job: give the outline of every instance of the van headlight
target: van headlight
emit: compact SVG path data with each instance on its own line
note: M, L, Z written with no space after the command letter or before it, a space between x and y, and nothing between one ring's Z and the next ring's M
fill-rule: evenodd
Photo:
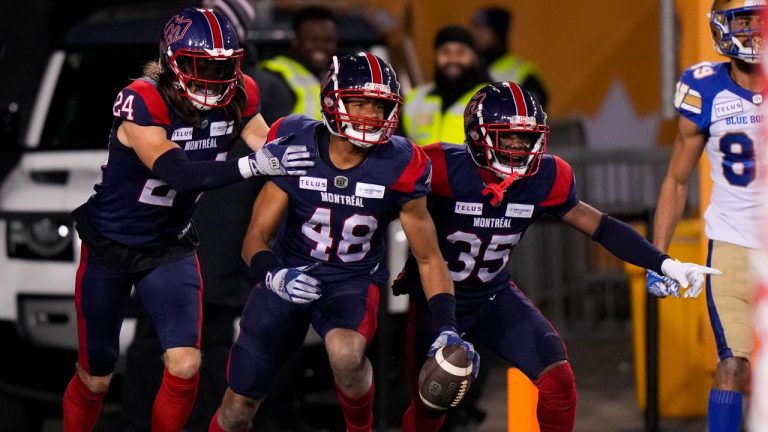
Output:
M73 225L68 215L55 216L49 215L10 216L7 221L7 255L12 258L69 261L74 260L73 239Z

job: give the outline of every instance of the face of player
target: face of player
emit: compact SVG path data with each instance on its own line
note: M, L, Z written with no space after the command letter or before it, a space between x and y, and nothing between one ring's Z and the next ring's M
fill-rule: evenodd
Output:
M747 31L755 31L760 30L763 26L763 18L760 14L752 12L747 12L745 13L737 14L730 24L731 30L742 45L746 48L752 47L758 44L763 40L760 34L752 35ZM762 47L755 46L755 48L759 49Z
M294 43L294 48L297 54L306 61L316 75L319 75L325 71L332 56L335 52L337 48L337 35L336 26L334 22L330 20L311 20L303 22L299 28Z
M219 94L223 92L228 83L215 84L216 81L221 82L233 78L236 67L236 61L232 59L222 60L207 59L188 57L181 57L178 62L182 70L193 78L189 83L189 91L193 93L201 94Z
M526 133L504 132L498 132L496 139L496 148L504 152L496 155L500 158L502 163L508 164L513 167L517 167L525 165L529 156L528 152L532 149L534 142L534 138L533 134ZM506 154L506 158L501 156Z
M436 67L444 76L450 80L457 80L464 76L465 72L476 66L478 61L477 55L473 49L464 43L456 42L447 42L438 47L436 54Z
M351 118L364 119L368 121L362 122L352 122L353 128L359 132L375 132L381 129L387 107L386 102L379 99L359 97L351 97L343 100L348 114Z

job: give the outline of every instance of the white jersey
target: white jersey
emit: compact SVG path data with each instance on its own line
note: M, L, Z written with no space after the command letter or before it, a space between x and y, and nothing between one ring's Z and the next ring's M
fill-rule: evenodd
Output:
M755 161L756 145L763 116L760 112L761 94L752 92L737 85L730 76L730 63L705 63L696 64L685 72L678 83L674 103L680 114L693 121L707 138L706 150L711 166L710 174L713 182L713 188L709 206L704 215L706 225L705 232L708 238L751 248L759 248L758 233L759 205L758 182L756 178L757 170Z

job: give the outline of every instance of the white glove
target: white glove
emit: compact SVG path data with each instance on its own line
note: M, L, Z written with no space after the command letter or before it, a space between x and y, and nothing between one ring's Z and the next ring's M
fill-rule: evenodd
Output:
M276 267L266 273L265 278L265 285L282 298L293 303L301 304L308 303L317 299L321 296L320 281L307 273L319 267L320 263L315 263L310 265L294 268L284 268Z
M662 262L661 269L663 274L676 282L683 288L687 288L684 298L696 298L700 293L707 274L714 275L721 275L722 273L716 269L691 263L683 263L679 261L668 258Z
M288 141L293 140L293 134L289 134L269 142L243 159L247 161L247 165L250 171L253 176L272 176L295 175L306 175L306 168L314 166L314 154L308 150L307 146L301 145L286 145Z

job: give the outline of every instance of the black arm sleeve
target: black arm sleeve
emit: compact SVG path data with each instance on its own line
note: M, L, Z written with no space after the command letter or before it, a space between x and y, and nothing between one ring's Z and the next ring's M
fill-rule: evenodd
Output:
M661 263L670 256L664 254L644 238L636 231L628 225L606 214L603 214L600 224L594 233L592 239L600 244L617 257L629 263L652 270L662 275Z
M152 172L165 181L175 190L180 193L203 191L228 185L245 179L240 172L237 159L225 161L207 161L193 162L189 161L184 151L180 148L173 148L159 156L155 161L152 168Z

